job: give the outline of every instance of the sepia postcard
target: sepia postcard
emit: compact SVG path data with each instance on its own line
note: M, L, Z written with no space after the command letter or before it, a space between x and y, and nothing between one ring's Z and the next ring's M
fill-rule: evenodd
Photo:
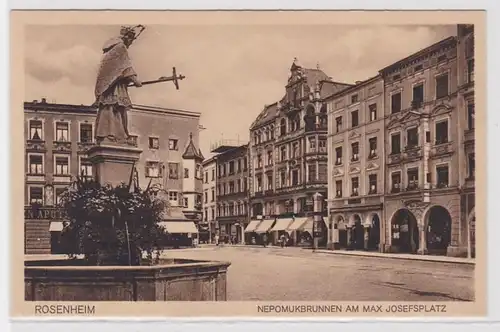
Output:
M50 316L99 317L326 317L337 318L486 316L486 128L486 77L485 12L479 11L128 11L12 11L11 16L11 256L11 316L16 317Z

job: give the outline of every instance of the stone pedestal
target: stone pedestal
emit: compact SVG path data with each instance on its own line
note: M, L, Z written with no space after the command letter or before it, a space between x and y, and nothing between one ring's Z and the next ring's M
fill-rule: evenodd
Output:
M447 249L447 256L456 257L467 257L467 247L459 246L449 246Z
M100 144L89 149L87 153L89 160L93 165L93 175L98 182L102 184L109 184L113 186L117 186L121 183L128 183L129 181L133 165L138 161L142 150L132 146L124 145Z

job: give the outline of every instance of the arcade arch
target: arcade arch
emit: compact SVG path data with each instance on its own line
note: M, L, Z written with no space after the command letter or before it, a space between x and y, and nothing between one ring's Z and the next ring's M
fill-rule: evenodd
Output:
M450 214L447 209L439 205L435 205L428 209L424 216L425 224L426 248L429 254L446 255L447 249L451 242L451 231L452 219Z
M401 208L394 213L391 219L391 242L392 250L404 253L414 253L418 252L420 240L417 220L414 214L409 210L405 208Z

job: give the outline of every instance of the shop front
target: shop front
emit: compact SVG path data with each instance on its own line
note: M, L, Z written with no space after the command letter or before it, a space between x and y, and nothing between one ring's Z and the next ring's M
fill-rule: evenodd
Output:
M274 225L275 223L275 219L264 219L257 227L254 232L257 234L257 244L261 244L266 245L270 244L272 240L270 237L270 231Z
M290 225L293 221L293 218L277 218L276 222L270 231L271 235L271 240L274 245L279 245L282 243L286 244L284 245L289 245L290 240L290 236L287 230Z
M185 220L187 221L163 221L158 224L164 228L167 234L164 244L165 247L171 247L175 248L186 247L191 247L193 244L193 240L198 237L198 229L193 221Z

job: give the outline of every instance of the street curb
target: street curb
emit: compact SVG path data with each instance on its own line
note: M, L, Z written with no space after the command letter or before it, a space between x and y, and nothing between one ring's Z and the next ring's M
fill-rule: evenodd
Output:
M429 258L429 256L425 256L415 255L415 257L409 257L386 254L375 255L371 254L364 254L363 252L359 252L353 253L341 251L316 250L312 253L323 253L333 255L339 255L355 257L367 257L374 258L391 259L398 260L417 261L434 262L439 263L462 264L467 265L471 265L475 266L475 261L453 260L447 260L441 259Z

